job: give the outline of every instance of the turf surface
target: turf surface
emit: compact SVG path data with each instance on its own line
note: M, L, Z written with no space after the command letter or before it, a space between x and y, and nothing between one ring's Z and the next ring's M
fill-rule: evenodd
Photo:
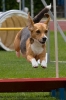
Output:
M48 67L45 69L44 69L40 66L36 69L32 68L31 64L30 63L25 60L27 59L20 57L21 58L17 58L14 51L12 52L8 52L0 50L0 78L41 78L45 77L43 78L52 77L56 77L55 68L55 63L52 62L48 63ZM57 100L54 98L50 97L50 94L48 93L0 93L0 100ZM59 60L66 61L66 44L61 36L59 32L58 33L58 46L59 56ZM55 56L54 41L54 34L53 32L49 33L51 34L50 37L50 61L54 61L55 60ZM66 63L59 63L59 77L66 77Z

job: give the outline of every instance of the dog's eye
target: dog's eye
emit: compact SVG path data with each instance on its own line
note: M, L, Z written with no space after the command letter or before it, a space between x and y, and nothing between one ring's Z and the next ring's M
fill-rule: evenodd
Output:
M49 30L45 30L44 33L47 33L48 31Z
M36 30L36 33L40 33L40 30Z

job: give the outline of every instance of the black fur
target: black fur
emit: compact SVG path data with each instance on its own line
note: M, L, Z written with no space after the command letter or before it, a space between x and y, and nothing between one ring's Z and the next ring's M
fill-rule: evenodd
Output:
M39 12L33 19L34 23L38 23L44 16L44 14L48 12L50 10L47 8L45 8Z
M24 54L26 51L26 41L30 36L30 30L29 32L28 27L26 27L22 30L21 34L20 38L21 37L20 41L21 39L20 44L20 48L22 53Z

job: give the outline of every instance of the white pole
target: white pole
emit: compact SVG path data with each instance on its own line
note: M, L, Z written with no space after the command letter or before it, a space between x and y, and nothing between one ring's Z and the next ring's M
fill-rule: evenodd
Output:
M22 10L24 11L25 4L25 0L22 0L21 4L22 2Z
M19 10L21 10L21 0L16 0L19 4Z
M66 0L64 0L64 16L66 19Z
M34 7L33 0L31 0L31 16L33 19L34 15L34 9L33 11Z
M57 34L57 27L56 14L56 0L53 0L54 12L54 29L55 41L55 53L56 65L56 78L60 77L59 76L58 65L58 47Z
M5 0L2 0L3 12L5 12Z
M66 37L63 31L57 22L57 27L64 40L66 43ZM54 17L51 11L49 11L49 13L52 19L54 20ZM45 0L41 0L44 6L48 6L47 5ZM66 6L66 5L65 4L65 6Z
M21 10L21 0L20 0L19 5L19 10Z

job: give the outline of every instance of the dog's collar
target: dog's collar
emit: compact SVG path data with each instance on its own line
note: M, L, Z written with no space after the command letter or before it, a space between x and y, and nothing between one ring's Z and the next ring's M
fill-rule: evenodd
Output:
M30 38L30 43L33 44L34 43L34 39L32 38Z

